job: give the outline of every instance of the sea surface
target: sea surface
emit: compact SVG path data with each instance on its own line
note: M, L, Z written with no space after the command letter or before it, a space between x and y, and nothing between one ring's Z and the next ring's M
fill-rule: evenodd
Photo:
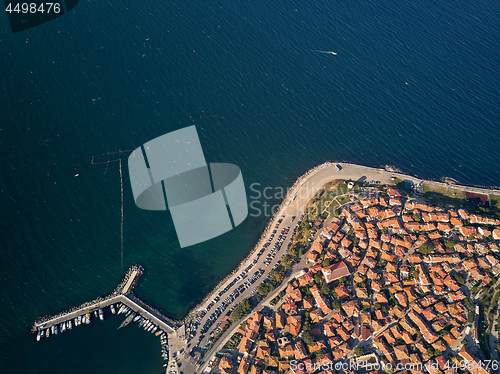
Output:
M418 1L362 0L314 1L260 1L82 0L71 12L49 23L13 35L4 13L0 13L0 209L0 373L135 373L161 373L160 342L134 324L117 331L122 318L108 314L107 318L39 342L28 332L36 317L55 313L112 291L124 274L120 248L120 186L119 163L91 165L91 157L121 150L131 150L158 136L195 124L208 162L230 162L241 167L250 202L267 186L278 193L310 168L326 161L346 161L376 167L390 163L410 174L436 179L447 176L469 184L500 186L500 27L499 2L492 0ZM146 268L135 294L173 318L182 318L247 254L259 237L270 216L252 216L234 230L208 242L180 249L169 213L142 211L134 205L127 168L124 162L124 268L137 263ZM279 198L256 202L276 204Z

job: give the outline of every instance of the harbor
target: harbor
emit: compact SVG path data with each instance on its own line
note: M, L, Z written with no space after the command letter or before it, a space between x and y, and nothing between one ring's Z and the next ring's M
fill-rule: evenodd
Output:
M128 269L123 279L111 294L85 303L81 305L51 316L45 316L37 319L32 325L31 332L36 334L37 341L72 329L83 324L90 324L93 319L105 320L105 316L123 314L127 316L119 328L124 327L133 322L137 323L147 331L159 337L161 345L161 355L164 360L169 360L168 343L167 338L168 334L175 333L178 327L176 323L165 316L159 311L145 303L132 293L133 290L144 270L141 266L135 265Z

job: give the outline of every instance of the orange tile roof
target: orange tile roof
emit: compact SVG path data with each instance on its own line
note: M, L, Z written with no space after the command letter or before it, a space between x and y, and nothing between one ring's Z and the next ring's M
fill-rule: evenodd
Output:
M346 264L342 261L341 262L334 264L322 269L322 272L326 282L329 283L332 281L339 279L346 276L350 275L349 269L348 269Z

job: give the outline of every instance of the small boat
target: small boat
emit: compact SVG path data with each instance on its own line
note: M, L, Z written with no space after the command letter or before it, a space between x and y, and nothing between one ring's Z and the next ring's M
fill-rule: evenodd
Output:
M141 317L142 316L138 315L133 319L133 323L134 322L138 321Z
M50 334L50 332L49 328L47 328L46 333L46 337L48 338Z
M37 339L36 337L37 341L40 341L41 337L41 333L42 332L38 331L37 335Z
M72 328L72 322L70 319L67 323L68 325L68 329L71 330Z
M153 330L152 329L151 333L155 333L157 331L158 327L156 325Z
M65 323L61 323L60 326L60 331L61 333L65 331Z
M82 316L80 316L82 315L78 316L78 325L81 325L82 321Z
M97 319L98 315L97 311L94 311L94 315Z
M75 327L78 326L78 318L74 318L74 323Z
M78 173L73 176L76 177L77 177L81 174Z
M54 336L55 326L51 326L51 331Z
M113 314L117 313L116 312L115 308L113 304L110 305L110 309L112 313Z
M100 320L104 320L104 313L102 309L99 309L99 316Z
M90 314L88 312L85 316L85 322L86 324L90 324L91 318Z
M133 318L135 317L135 313L130 314L132 315L127 316L127 317L118 328L119 329L126 326L131 322L132 322Z
M55 336L56 335L58 334L58 329L57 324L54 329Z
M129 316L132 312L131 308L130 310L129 308L126 314L126 316Z
M161 330L156 332L155 331L155 336L158 336L159 335Z
M122 305L119 310L118 313L118 314L122 314L126 307L124 307L126 306L122 304Z

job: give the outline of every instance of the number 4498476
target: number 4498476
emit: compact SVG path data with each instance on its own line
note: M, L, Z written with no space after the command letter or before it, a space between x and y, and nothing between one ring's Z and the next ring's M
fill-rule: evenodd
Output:
M6 12L11 13L51 13L49 12L57 13L61 13L61 8L60 3L42 3L39 5L35 3L15 3L14 7L13 4L9 3L6 8Z

